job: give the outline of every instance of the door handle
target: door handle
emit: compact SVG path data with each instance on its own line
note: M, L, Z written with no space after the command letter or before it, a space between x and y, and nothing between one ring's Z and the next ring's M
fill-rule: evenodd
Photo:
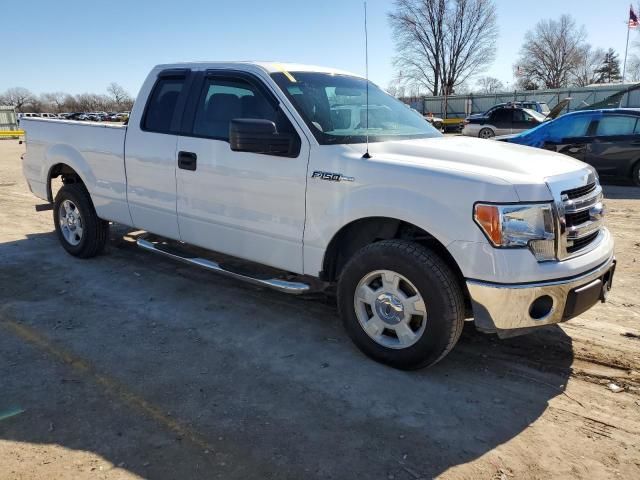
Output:
M178 168L182 169L187 170L195 171L197 167L197 157L196 153L183 151L178 152Z

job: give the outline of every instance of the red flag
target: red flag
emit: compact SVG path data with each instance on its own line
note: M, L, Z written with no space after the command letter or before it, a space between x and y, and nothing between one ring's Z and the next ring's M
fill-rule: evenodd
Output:
M629 15L628 28L637 28L640 24L638 20L638 18L633 9L633 5L630 5L630 11Z

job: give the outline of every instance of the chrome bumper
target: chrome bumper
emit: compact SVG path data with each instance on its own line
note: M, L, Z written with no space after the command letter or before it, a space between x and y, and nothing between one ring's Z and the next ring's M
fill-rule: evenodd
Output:
M524 329L562 322L582 313L599 301L603 301L610 288L616 260L613 256L598 268L572 278L540 283L514 284L495 284L473 280L467 280L468 289L471 297L475 322L480 330L499 333L507 330Z

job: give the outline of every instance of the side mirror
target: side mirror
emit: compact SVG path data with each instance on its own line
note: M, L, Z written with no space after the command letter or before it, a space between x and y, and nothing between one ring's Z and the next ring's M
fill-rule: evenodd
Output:
M230 147L232 151L248 152L260 154L289 157L297 157L300 151L300 140L296 134L286 132L278 133L275 123L272 121L261 119L247 119L233 119L230 124L229 137Z

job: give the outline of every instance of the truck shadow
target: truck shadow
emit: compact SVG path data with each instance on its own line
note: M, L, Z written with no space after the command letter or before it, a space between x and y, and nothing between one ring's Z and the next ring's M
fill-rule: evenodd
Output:
M1 412L14 405L25 411L0 421L0 454L15 446L15 457L7 454L4 468L10 473L40 472L54 479L74 468L82 475L113 469L123 469L144 478L389 478L430 478L478 458L521 434L544 413L550 400L562 393L571 372L573 357L572 340L557 326L505 341L475 332L468 324L458 345L448 357L431 369L413 372L396 371L368 360L347 340L330 299L313 297L295 298L249 286L143 253L117 236L108 254L86 262L64 255L52 233L0 245L0 377L2 381ZM69 456L82 461L63 463Z

